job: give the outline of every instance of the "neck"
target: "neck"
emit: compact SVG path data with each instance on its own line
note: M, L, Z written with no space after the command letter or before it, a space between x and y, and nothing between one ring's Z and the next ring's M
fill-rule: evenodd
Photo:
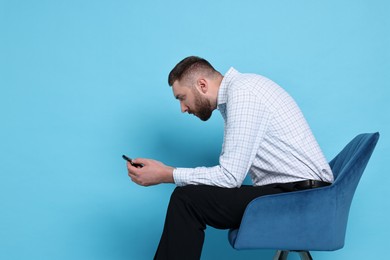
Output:
M219 75L213 80L212 89L212 97L211 104L214 110L215 109L217 108L218 96L219 91L223 77L221 74L217 74Z

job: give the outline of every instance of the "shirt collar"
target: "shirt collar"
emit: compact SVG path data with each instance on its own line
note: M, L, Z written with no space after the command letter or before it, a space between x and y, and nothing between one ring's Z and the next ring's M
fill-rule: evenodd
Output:
M225 104L227 101L227 90L233 79L239 72L232 67L226 72L226 73L220 85L220 87L218 93L217 105L218 107L221 105Z

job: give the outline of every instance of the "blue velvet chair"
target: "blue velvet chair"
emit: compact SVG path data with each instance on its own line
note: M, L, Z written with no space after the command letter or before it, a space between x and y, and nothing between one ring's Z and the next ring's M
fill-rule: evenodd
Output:
M234 249L278 249L274 259L286 259L290 251L299 252L301 259L313 259L308 251L332 251L342 248L344 244L349 211L353 196L359 181L373 151L379 138L379 132L370 134L360 134L353 139L330 163L335 179L333 184L325 187L260 197L255 199L248 205L244 214L239 229L230 230L228 236L229 241Z

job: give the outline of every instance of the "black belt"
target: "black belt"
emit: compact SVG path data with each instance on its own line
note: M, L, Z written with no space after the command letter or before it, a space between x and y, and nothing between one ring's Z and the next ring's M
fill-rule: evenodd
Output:
M314 188L325 187L331 185L331 183L322 181L314 180L306 180L304 181L299 181L291 183L292 184L293 184L296 189L301 190Z

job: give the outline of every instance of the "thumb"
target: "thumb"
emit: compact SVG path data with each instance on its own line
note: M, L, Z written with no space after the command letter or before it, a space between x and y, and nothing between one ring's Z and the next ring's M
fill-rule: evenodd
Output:
M137 158L132 160L133 164L141 164L143 166L149 164L149 160L144 158Z

